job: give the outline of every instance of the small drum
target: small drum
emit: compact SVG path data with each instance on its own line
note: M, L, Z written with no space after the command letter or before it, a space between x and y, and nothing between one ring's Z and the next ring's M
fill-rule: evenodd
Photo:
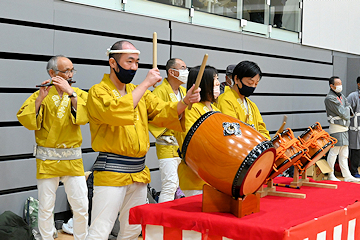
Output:
M220 191L235 198L254 193L261 187L272 169L274 163L276 151L272 143L249 125L244 123L237 119L219 112L207 112L196 121L187 134L182 147L183 158L187 165L201 178L209 184Z
M298 137L303 146L308 148L310 150L301 157L299 162L298 162L297 166L301 172L305 171L308 168L321 158L325 154L329 151L332 146L337 143L337 140L329 135L326 131L323 130L319 122L318 122L311 126L303 133Z
M304 147L298 139L294 137L293 131L289 127L280 134L279 132L272 140L273 145L276 149L276 156L274 165L273 170L270 174L269 179L273 179L295 163L295 162L299 160L308 149Z

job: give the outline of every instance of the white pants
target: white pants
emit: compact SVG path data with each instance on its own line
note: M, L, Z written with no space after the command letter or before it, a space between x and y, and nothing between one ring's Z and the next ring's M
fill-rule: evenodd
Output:
M126 186L119 187L105 186L94 186L94 192L91 216L92 221L89 229L89 233L86 240L107 240L116 220L119 212L120 212L119 218L120 224L120 231L116 240L137 240L141 232L141 225L129 225L129 212L130 208L147 203L146 202L147 194L147 185L144 183L138 183L136 182Z
M348 147L347 145L345 146L335 146L332 148L330 150L328 154L327 161L330 167L334 172L334 167L336 160L337 155L339 155L339 158L338 158L341 171L343 177L345 178L350 177L352 176L349 170L348 161L348 156L349 150L348 152Z
M38 179L37 182L39 203L38 226L43 240L54 240L53 235L56 230L54 226L53 210L54 210L56 195L56 191L59 185L60 180L64 183L65 191L69 202L73 212L74 234L74 240L84 240L87 234L88 222L88 194L85 176L65 176L63 177L58 177L47 179Z
M179 185L179 180L177 170L178 170L178 166L181 162L181 158L177 157L173 158L171 158L159 159L159 167L161 175L161 184L162 182L161 192L159 198L159 203L174 200L174 196L177 189Z

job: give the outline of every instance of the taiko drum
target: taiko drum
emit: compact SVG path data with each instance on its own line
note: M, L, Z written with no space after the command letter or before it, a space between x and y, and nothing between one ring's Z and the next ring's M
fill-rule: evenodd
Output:
M307 147L310 150L302 156L298 165L297 165L300 170L303 171L310 167L312 165L328 152L333 145L337 143L337 140L329 135L326 131L323 130L319 122L316 123L309 127L298 137L303 146Z
M272 142L276 150L276 156L274 165L273 170L270 174L269 179L273 179L298 161L308 149L302 145L300 141L294 136L293 132L289 127L280 134L279 132L272 140Z
M271 141L269 141L249 125L237 119L219 112L208 112L200 117L191 128L187 134L182 147L183 158L187 165L201 178L206 182L218 190L228 195L238 198L256 192L263 184L272 169L274 163L276 151Z

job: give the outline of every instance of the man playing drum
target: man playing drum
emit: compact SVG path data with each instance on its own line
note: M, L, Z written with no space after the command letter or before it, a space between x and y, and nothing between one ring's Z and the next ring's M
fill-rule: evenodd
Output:
M254 103L248 98L254 91L260 80L262 76L262 73L259 67L256 63L248 61L243 61L237 64L233 72L232 77L234 84L230 90L225 92L219 96L217 106L222 113L229 115L251 125L265 137L265 138L270 139L270 135L262 118L260 112L255 103Z
M351 182L355 182L360 180L352 176L349 170L348 163L348 147L349 143L348 138L348 128L350 124L350 113L352 110L350 105L346 98L342 93L342 83L340 78L336 76L332 76L329 80L329 84L330 88L329 92L324 100L326 109L327 117L329 124L329 132L331 136L337 139L337 142L333 148L331 148L328 154L327 160L331 169L334 169L335 162L338 155L339 155L339 163L344 181ZM340 181L339 179L335 177L334 172L330 172L327 180Z
M162 182L161 192L159 198L159 203L174 200L174 196L179 184L179 180L177 172L178 166L181 160L178 151L179 147L176 139L175 134L179 135L178 138L182 139L185 137L185 133L176 131L162 127L156 127L155 125L149 124L149 129L156 139L156 150L159 161L159 165L161 176L161 184ZM166 66L167 78L164 78L163 83L153 90L153 93L160 98L165 101L177 102L182 100L186 93L186 89L180 84L186 84L189 72L185 63L185 62L177 58L168 59Z
M175 130L182 131L179 118L189 103L197 103L200 99L200 88L193 93L194 86L180 102L165 102L152 93L147 89L162 79L158 69L154 68L149 71L144 81L137 86L131 83L138 67L140 51L136 49L134 45L127 41L118 41L108 51L109 58L110 74L105 74L101 82L95 85L89 90L88 107L92 146L93 150L100 152L93 168L94 172L94 191L92 211L92 221L87 240L104 240L108 238L119 212L120 232L117 239L137 239L141 231L141 225L129 225L128 217L130 208L146 203L147 185L150 181L150 171L145 165L145 156L150 146L148 122L161 127L167 127Z

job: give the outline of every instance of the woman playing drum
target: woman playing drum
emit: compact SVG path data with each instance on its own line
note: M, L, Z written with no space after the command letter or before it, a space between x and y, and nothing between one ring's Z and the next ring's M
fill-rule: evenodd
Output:
M187 109L185 110L184 115L181 121L186 133L187 133L194 123L204 114L210 111L219 111L219 109L213 104L216 100L220 93L220 84L218 80L218 73L216 69L210 66L206 66L201 80L200 86L201 90L200 94L201 98L200 102L193 104L191 110ZM180 187L186 196L190 196L200 194L202 194L202 189L205 182L194 173L192 169L189 167L182 161L179 166L178 169ZM200 67L196 67L191 69L189 73L187 85L187 89L189 89L195 84L196 78L199 72ZM182 149L183 139L177 139L179 144L179 148Z

